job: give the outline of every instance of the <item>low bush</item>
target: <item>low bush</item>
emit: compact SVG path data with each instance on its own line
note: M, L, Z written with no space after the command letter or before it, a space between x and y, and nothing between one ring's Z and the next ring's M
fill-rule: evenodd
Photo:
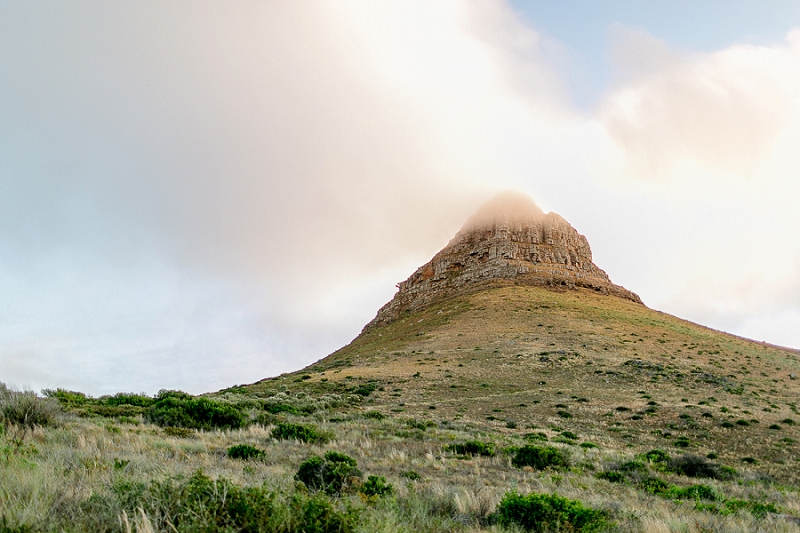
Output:
M265 452L262 450L247 444L240 444L229 447L227 451L227 456L232 459L238 459L245 460L256 459L265 457Z
M297 440L308 443L323 444L330 440L330 436L326 433L321 431L313 425L298 424L285 422L279 422L271 432L272 438L279 440Z
M368 497L381 497L389 495L393 493L393 487L391 484L387 483L385 477L381 476L370 475L367 480L362 486L359 491L360 492Z
M527 466L540 470L550 467L558 469L569 467L569 457L563 451L551 446L542 447L531 445L526 445L518 449L516 454L512 459L512 464L517 467L521 468Z
M331 450L325 453L324 458L315 455L310 457L303 462L295 475L295 480L302 482L308 489L322 491L332 495L348 492L354 486L354 482L362 477L362 473L357 467L356 460L345 454Z
M490 457L494 456L496 452L496 448L494 444L490 442L485 442L474 440L458 444L452 444L445 447L445 450L461 455L477 455Z
M532 433L528 433L522 436L527 440L536 441L547 441L548 439L548 435L543 432L536 432Z
M684 487L671 486L670 488L659 494L671 499L704 500L717 501L723 500L721 494L713 487L701 484Z
M614 527L607 512L586 507L578 500L571 500L555 494L540 494L532 493L525 496L515 492L508 492L501 500L493 517L498 524L505 527L521 527L526 531L539 533L565 531L580 533L594 532L607 530Z
M756 518L761 519L765 517L769 513L779 513L780 509L773 504L749 500L732 499L725 501L722 513L724 514L729 514L743 510L747 511Z
M729 472L723 469L718 465L709 461L703 457L692 455L686 455L669 460L667 464L667 469L672 472L690 477L700 477L716 479L729 479L732 477Z
M400 474L400 476L405 478L411 481L417 481L421 479L421 477L417 472L413 471L405 471Z
M666 463L670 460L670 456L665 452L661 450L655 449L649 451L642 455L642 458L652 463L656 463L658 464L662 463Z
M206 430L217 429L236 429L245 426L245 416L241 411L229 403L202 397L195 397L180 391L161 391L156 397L147 414L148 421L163 427L167 426Z

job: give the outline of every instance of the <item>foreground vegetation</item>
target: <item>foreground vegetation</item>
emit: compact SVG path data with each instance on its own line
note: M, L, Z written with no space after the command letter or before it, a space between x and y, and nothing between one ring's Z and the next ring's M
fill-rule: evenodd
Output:
M340 405L303 413L301 407L309 402L307 394L281 395L286 409L277 415L269 412L273 399L242 395L218 398L196 398L168 391L155 396L125 395L95 399L64 391L47 391L49 398L3 389L3 442L0 475L0 531L184 532L239 531L249 532L504 531L800 531L792 516L800 514L798 489L778 484L754 468L734 468L697 455L654 450L644 453L580 445L581 436L558 428L544 428L513 435L461 423L415 419L369 409L368 399L343 398ZM184 399L182 408L169 401L171 417L163 416L164 397ZM20 411L18 404L27 401L35 407ZM235 410L239 416L213 416Z

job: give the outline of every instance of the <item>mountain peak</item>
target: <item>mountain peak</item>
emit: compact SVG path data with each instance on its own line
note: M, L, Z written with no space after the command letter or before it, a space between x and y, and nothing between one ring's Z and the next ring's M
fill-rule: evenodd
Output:
M404 281L398 284L398 291L392 300L380 309L376 317L365 328L391 322L405 312L418 310L446 298L500 285L516 284L574 289L579 287L641 303L638 295L611 282L607 274L593 263L589 241L560 216L552 212L545 214L530 197L518 192L504 192L486 203L470 218L446 247Z

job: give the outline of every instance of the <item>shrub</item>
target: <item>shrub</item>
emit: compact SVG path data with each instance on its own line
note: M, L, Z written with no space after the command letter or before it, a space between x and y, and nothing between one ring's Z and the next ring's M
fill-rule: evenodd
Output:
M642 455L643 458L648 461L654 463L666 463L670 460L670 456L665 452L661 450L655 449L649 451Z
M639 487L646 492L653 494L662 495L670 488L670 484L658 478L654 477L646 477L641 480L638 484Z
M48 398L41 398L32 391L18 391L8 387L0 381L0 419L4 428L14 440L19 441L24 440L27 432L38 426L49 426L55 423L61 411L60 404Z
M555 494L540 494L532 493L525 496L515 492L510 492L505 494L498 506L494 518L500 525L507 527L518 526L529 532L542 532L567 531L579 533L584 533L607 530L613 526L606 512L584 507L580 500L571 500Z
M491 457L495 455L496 449L494 444L490 442L483 442L475 440L473 441L469 441L459 444L452 444L445 447L445 450L461 455L478 455Z
M362 475L361 471L357 468L357 463L355 459L342 453L331 450L325 453L324 458L317 456L311 456L302 463L295 475L295 479L301 482L310 489L323 491L331 495L339 494L351 487L353 479L360 479Z
M599 446L594 443L590 442L587 441L580 444L580 447L587 449L596 448Z
M751 457L747 456L749 457L744 457L740 460L743 462L749 464L755 464L758 462L755 458Z
M559 410L558 412L557 410L557 415L563 418L567 419L572 418L572 414L567 411L563 410Z
M725 477L717 465L709 461L702 457L694 455L685 455L668 461L667 468L672 472L690 477L702 477L716 479L721 479Z
M421 479L421 477L417 472L413 471L405 471L400 474L400 476L405 478L411 481L417 481Z
M698 484L685 487L680 487L674 486L667 490L663 495L669 498L676 499L701 499L705 500L718 501L723 498L715 488L707 485Z
M605 480L614 483L625 483L626 479L625 475L619 472L613 471L605 471L597 474L596 477L599 479Z
M103 404L110 406L116 406L127 405L141 407L149 407L154 403L154 399L144 394L124 393L117 393L116 395L104 397L100 399Z
M227 452L227 456L232 459L238 459L247 460L255 458L261 458L265 457L265 452L253 446L246 444L238 444L228 448Z
M329 435L319 430L315 426L309 425L282 422L276 425L271 432L272 438L279 440L298 440L302 442L322 444L330 440Z
M382 420L386 418L386 415L379 411L374 410L372 411L368 411L363 414L364 418L379 420Z
M557 448L549 446L542 447L531 445L526 445L517 450L516 454L512 459L512 464L517 467L521 468L527 466L540 470L550 467L557 468L565 468L569 466L569 459L567 455Z
M569 431L562 431L560 435L562 437L566 439L573 440L577 440L578 436L574 433Z
M139 509L151 520L152 528L136 528L137 531L167 531L192 532L231 531L254 532L302 531L308 533L349 533L353 531L357 520L357 512L350 508L340 509L322 495L295 494L290 497L283 497L262 487L238 485L224 478L213 480L201 472L196 472L188 479L176 477L160 481L152 481L147 484L125 481L114 484L111 497L95 493L83 504L80 516L85 523L78 525L70 523L70 530L91 531L112 531L123 530L118 521L123 512L131 518L139 515Z
M222 401L201 397L195 397L180 391L161 391L156 397L147 414L147 418L153 423L163 427L167 426L206 430L215 429L236 429L242 427L245 423L245 418L242 412L232 405Z
M781 511L773 504L749 500L731 499L724 502L724 514L734 513L741 510L745 510L755 517L760 519L764 518L767 513L778 513Z
M380 497L392 494L393 492L393 485L386 483L386 479L382 476L370 475L365 483L361 487L360 492L369 497Z

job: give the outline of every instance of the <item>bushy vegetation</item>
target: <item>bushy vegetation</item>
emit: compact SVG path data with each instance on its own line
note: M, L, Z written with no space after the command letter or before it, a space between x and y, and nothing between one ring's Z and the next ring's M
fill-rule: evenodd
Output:
M314 455L305 460L300 466L295 476L296 480L301 482L310 489L325 492L331 495L341 494L355 487L357 481L363 476L357 465L356 460L349 456L340 452L331 450L325 453L324 458Z
M228 448L227 452L227 456L232 459L239 459L244 460L257 459L265 457L265 452L253 446L246 444L239 444Z
M155 398L147 414L148 420L157 425L164 427L168 426L207 430L216 429L235 429L245 426L246 418L240 410L231 404L218 400L202 397L195 397L180 391L161 391Z
M567 454L563 451L551 446L547 446L543 447L531 445L527 445L518 449L512 460L513 465L520 468L528 466L538 470L542 470L546 468L553 468L557 469L569 467L570 462Z
M300 493L282 496L264 487L243 487L224 478L213 480L199 470L187 479L176 477L145 483L123 481L114 485L110 495L95 493L82 506L83 513L79 515L84 531L162 531L175 531L179 533L210 532L287 533L298 531L321 533L344 533L352 531L357 519L357 511L318 495L307 496Z
M496 449L494 443L475 440L472 440L461 443L452 444L445 447L445 450L461 455L475 455L491 457L495 455Z
M324 444L330 440L330 436L313 425L284 422L279 422L273 429L271 433L272 438L279 440L297 440L308 443Z
M607 512L585 507L580 501L568 499L557 494L541 494L533 493L526 495L522 495L516 492L509 492L503 498L496 509L495 520L501 525L522 527L525 531L538 533L565 532L585 533L602 531L610 529L613 525Z
M385 477L381 476L370 475L365 483L360 487L360 492L368 497L381 497L389 495L393 493L393 487L391 484L387 483Z

